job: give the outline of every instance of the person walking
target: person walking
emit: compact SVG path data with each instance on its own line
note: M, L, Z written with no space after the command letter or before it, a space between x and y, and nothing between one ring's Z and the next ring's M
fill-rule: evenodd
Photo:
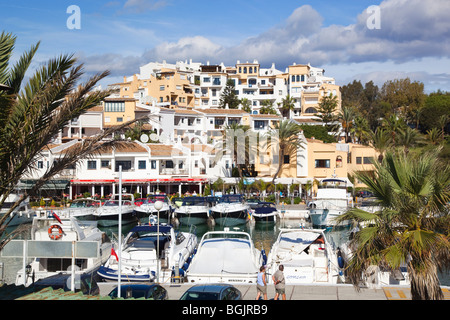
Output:
M259 299L262 293L264 300L267 300L267 288L265 270L265 266L261 266L260 269L259 273L257 275L257 293L256 300L260 300Z
M284 266L280 264L278 270L273 274L272 278L273 282L275 285L275 289L276 293L274 299L274 300L278 300L280 294L282 296L282 300L286 300L285 287L285 279L283 271L284 271Z

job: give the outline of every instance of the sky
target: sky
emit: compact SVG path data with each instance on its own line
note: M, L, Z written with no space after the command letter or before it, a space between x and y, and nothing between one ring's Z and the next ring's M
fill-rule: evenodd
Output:
M64 53L73 53L83 65L87 76L110 69L111 75L102 81L102 86L122 81L123 77L139 73L139 67L154 61L173 63L192 59L196 62L234 66L238 59L242 62L257 60L263 68L269 68L274 62L276 68L282 71L292 63L307 64L325 69L325 75L335 78L338 85L345 85L357 79L363 83L371 81L380 86L386 81L408 77L412 80L423 82L427 93L439 90L450 92L450 0L278 0L214 0L77 0L41 1L22 0L14 1L0 0L0 30L14 34L17 38L13 59L17 58L33 44L41 42L30 72L50 59ZM79 14L69 9L73 5L79 6Z

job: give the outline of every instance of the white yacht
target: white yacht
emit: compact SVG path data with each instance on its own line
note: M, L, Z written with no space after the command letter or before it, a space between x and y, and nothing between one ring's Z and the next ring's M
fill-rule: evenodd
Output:
M231 231L227 227L223 231L211 231L204 234L201 240L197 250L187 271L186 275L189 283L231 283L235 284L242 283L256 283L257 274L260 267L264 264L264 260L262 252L256 249L249 234L245 232Z
M135 210L137 218L142 222L147 223L149 222L150 216L157 216L158 212L155 208L154 205L156 201L161 201L163 204L162 208L159 213L160 220L170 222L172 217L173 209L171 204L166 194L156 194L154 195L149 195L141 201L135 201L136 206Z
M32 222L31 235L31 240L27 240L28 256L34 256L33 260L26 266L25 270L19 270L16 277L16 285L25 285L27 286L40 279L61 273L69 274L74 270L75 274L89 274L93 273L103 264L107 261L111 253L112 244L107 235L98 229L95 221L80 221L62 212L58 215L50 211L38 211ZM77 255L73 258L73 252Z
M335 219L351 208L353 204L351 195L347 193L346 184L346 180L336 179L323 179L317 192L317 196L308 205L311 221L314 227L320 227L335 226L336 224ZM351 222L343 222L339 225L347 225Z
M175 215L176 217L182 225L190 225L203 224L207 223L207 221L211 207L210 206L210 202L208 202L206 197L201 197L194 196L190 197L185 197L182 202L181 206L175 209Z
M95 220L97 213L98 208L102 206L101 200L97 200L89 198L80 198L72 201L69 207L62 210L69 215L81 220L91 220L89 221Z
M336 284L344 281L343 269L339 267L338 253L327 240L323 231L319 229L287 229L281 228L278 236L269 253L268 258L269 274L274 274L281 263L284 267L284 273L286 284L312 284L321 283ZM269 277L270 282L272 277Z
M17 226L24 223L31 223L33 218L35 214L34 210L33 210L30 205L28 197L27 199L23 200L21 204L10 213L10 221L7 222L8 227ZM17 201L20 200L20 195L15 193L11 193L6 199L2 206L0 210L0 217L3 217Z
M133 194L122 194L121 209L119 203L120 205L119 195L118 194L111 196L111 199L107 200L101 207L96 210L95 215L95 220L97 220L100 227L107 227L118 226L119 211L121 210L122 224L136 222L137 219L135 213L136 206L134 203L134 198Z
M221 226L231 227L246 223L251 217L250 207L244 200L243 196L239 194L231 194L229 195L224 195L219 198L219 202L211 208L210 215L212 219L214 219L215 223Z
M176 232L171 225L161 224L159 225L149 225L135 226L128 234L123 241L121 253L121 278L124 281L153 281L157 280L159 270L159 282L166 282L173 276L177 274L182 276L191 260L197 245L197 238L194 232ZM112 255L105 265L99 269L98 274L107 281L117 281L119 273L118 256Z

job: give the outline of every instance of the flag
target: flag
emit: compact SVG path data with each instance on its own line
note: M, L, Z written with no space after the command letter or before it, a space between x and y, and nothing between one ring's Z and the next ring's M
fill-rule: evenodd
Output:
M54 212L52 210L52 214L55 219L61 224L62 224L62 222L58 215Z
M115 248L111 248L111 255L115 256L116 260L119 261L119 259L114 249Z

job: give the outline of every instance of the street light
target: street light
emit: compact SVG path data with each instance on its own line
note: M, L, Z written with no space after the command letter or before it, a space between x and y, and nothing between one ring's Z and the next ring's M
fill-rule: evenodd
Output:
M157 283L159 283L160 264L159 247L159 220L160 210L161 210L163 206L163 202L158 200L154 203L154 207L157 211L157 250L156 254L157 258Z

